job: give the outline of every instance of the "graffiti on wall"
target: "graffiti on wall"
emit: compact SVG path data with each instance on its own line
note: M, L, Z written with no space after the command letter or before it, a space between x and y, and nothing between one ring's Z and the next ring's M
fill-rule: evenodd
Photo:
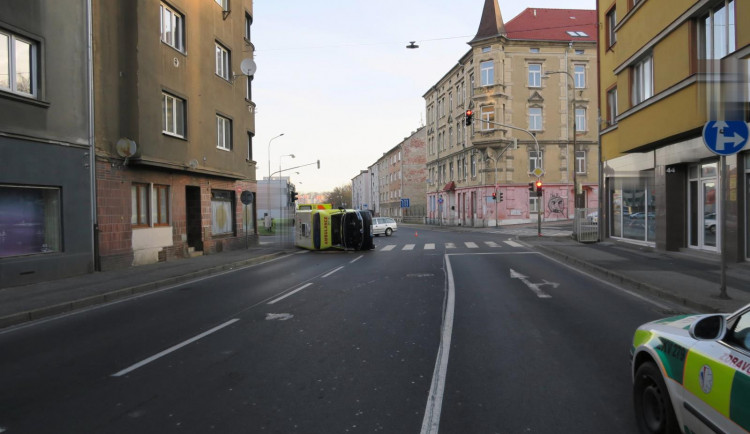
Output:
M548 212L547 216L555 214L559 214L560 216L565 217L565 212L566 200L562 197L555 193L554 193L549 197L547 206Z

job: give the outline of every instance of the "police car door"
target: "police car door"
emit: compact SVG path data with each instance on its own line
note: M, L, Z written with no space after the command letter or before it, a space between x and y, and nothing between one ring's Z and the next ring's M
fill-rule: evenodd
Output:
M686 434L717 433L743 433L750 432L750 311L746 310L739 315L730 318L724 339L699 341L690 350L686 359L684 373L685 402L682 409L684 422L683 430Z

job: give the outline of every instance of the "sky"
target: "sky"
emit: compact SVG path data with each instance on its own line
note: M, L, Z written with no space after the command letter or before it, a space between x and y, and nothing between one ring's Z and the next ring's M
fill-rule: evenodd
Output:
M257 70L254 76L252 98L256 105L253 158L258 162L256 176L261 180L281 168L300 193L327 192L345 185L425 123L425 103L423 96L470 48L467 42L476 35L485 0L328 0L315 2L307 0L254 0L252 36ZM596 0L528 0L529 2L498 0L503 19L506 23L528 7L548 8L595 9ZM410 41L416 41L419 49L406 49Z

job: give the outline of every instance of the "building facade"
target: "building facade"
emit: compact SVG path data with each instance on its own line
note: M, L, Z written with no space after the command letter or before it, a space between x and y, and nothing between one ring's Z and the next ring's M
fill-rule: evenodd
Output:
M86 0L43 0L32 2L24 0L7 0L0 3L0 133L0 149L5 161L0 174L0 287L15 286L87 273L94 270L92 179L92 136L91 85L89 44L90 38L89 12Z
M604 168L605 210L602 221L607 236L652 246L660 250L693 249L719 253L723 248L731 260L744 260L750 257L750 199L750 153L746 151L725 157L726 167L722 167L722 159L704 144L703 129L709 120L748 121L750 93L750 29L740 25L750 19L750 3L730 0L688 1L667 0L659 2L648 1L600 0L598 4L600 51L600 104L602 108L601 141ZM726 219L726 234L721 231L722 219ZM723 134L719 128L713 134Z
M373 211L372 198L372 175L369 170L361 170L359 175L358 175L352 179L352 208L360 210Z
M384 154L375 164L376 168L373 174L377 173L377 188L379 212L375 215L392 217L401 221L424 222L425 216L425 207L426 157L427 131L425 127L420 128Z
M255 210L245 213L240 198L242 191L256 192L256 163L253 158L254 108L251 91L254 47L251 41L252 0L219 0L198 2L185 0L115 0L93 3L94 55L97 223L96 243L100 268L104 270L144 264L192 255L245 247L245 227L251 228L251 242L257 242Z
M427 223L446 225L488 226L536 221L540 212L545 220L572 219L574 208L598 207L598 167L599 157L597 137L596 11L528 8L506 24L503 20L496 0L486 0L477 34L469 43L470 49L424 96L427 115ZM543 196L529 191L529 182L543 180ZM473 123L466 126L466 110L473 110Z

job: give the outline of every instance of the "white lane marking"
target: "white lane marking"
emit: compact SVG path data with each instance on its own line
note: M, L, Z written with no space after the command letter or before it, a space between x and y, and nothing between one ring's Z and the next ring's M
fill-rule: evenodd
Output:
M322 276L320 277L325 278L326 278L338 271L339 271L345 267L341 266L337 268Z
M349 262L351 264L357 261L363 257L363 255L360 255L360 256L356 258Z
M455 301L455 287L449 255L445 255L446 270L448 287L447 290L447 297L442 327L441 339L426 407L421 430L421 434L437 434L438 432L443 399L452 333L454 317Z
M392 250L397 246L395 245L387 245L380 250L383 251L388 251Z
M410 250L413 250L415 246L415 244L407 244L401 249L406 251Z
M478 245L476 243L472 242L466 242L463 244L465 244L467 248L478 248Z
M446 249L452 249L456 248L455 244L453 243L446 243L445 245Z
M508 241L504 241L504 243L510 246L515 247L523 247L523 245L517 242L510 240L506 240Z
M238 319L232 319L205 332L171 347L159 353L133 365L112 375L114 377L118 377L123 376L158 359L209 335L218 331L240 320Z
M528 280L528 277L510 268L510 277L520 280L540 298L551 298L551 296L540 289L539 287L546 284L551 285L556 289L559 284L557 283L544 281L544 283L540 283L536 284L532 283Z
M267 313L265 320L270 321L276 320L281 321L285 321L294 317L294 315L287 313L276 314L272 313Z
M424 245L424 250L434 250L436 246L435 245L434 243L428 243Z
M489 247L495 248L502 247L496 243L497 242L491 241L485 241L484 243Z
M274 304L298 292L312 285L312 283L307 283L299 288L288 293L273 300L267 303L270 305Z

